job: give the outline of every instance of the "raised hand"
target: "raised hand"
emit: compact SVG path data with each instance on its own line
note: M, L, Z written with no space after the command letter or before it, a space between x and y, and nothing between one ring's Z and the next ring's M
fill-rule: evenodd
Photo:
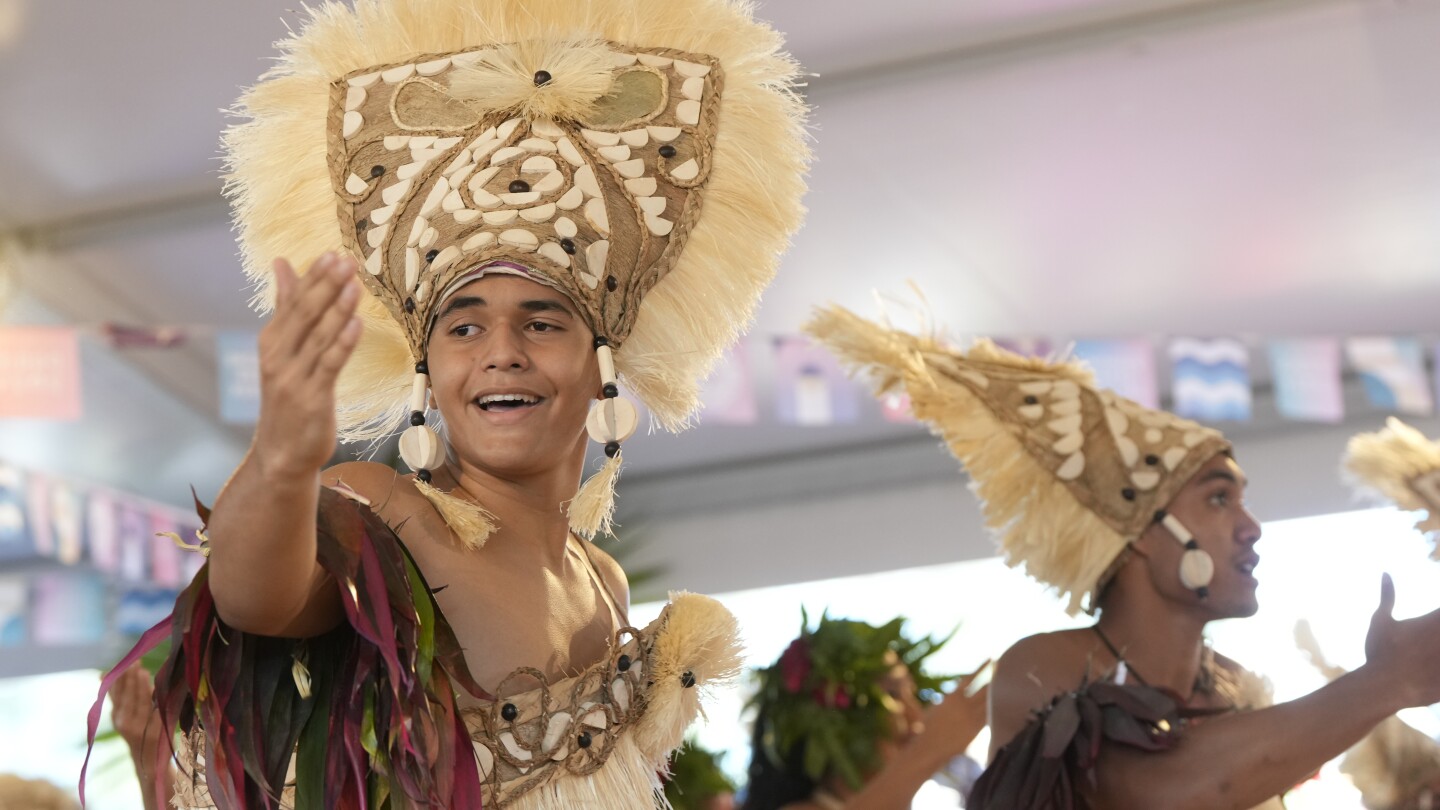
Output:
M315 261L305 276L299 278L285 259L275 260L276 298L274 314L259 336L261 407L252 452L266 473L287 476L316 473L333 454L336 446L335 385L339 373L360 339L361 325L355 315L361 292L355 260L328 252Z
M991 662L987 661L974 672L959 679L954 688L940 703L933 706L926 712L924 720L927 743L937 746L946 758L963 753L987 723L987 708L988 684L972 691L971 687L977 678L989 667Z
M1387 573L1382 580L1380 605L1372 617L1365 645L1367 660L1366 667L1382 672L1394 687L1393 698L1401 703L1400 708L1431 705L1440 701L1440 610L1407 620L1395 620L1392 615L1395 598L1394 584Z

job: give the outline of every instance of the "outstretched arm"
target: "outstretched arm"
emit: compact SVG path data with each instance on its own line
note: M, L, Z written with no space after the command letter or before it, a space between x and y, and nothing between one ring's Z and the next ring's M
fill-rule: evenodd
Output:
M907 807L919 789L952 759L964 753L986 724L987 686L970 693L968 688L982 669L962 679L952 692L926 713L924 730L909 740L897 754L890 757L883 768L866 781L864 787L844 800L844 810L893 810L898 807Z
M1428 705L1440 698L1440 611L1399 623L1390 616L1394 590L1387 576L1367 642L1367 664L1309 695L1271 708L1216 717L1187 729L1174 749L1149 754L1109 743L1099 757L1095 803L1109 808L1150 808L1162 796L1166 807L1246 810L1284 792L1359 740L1382 719L1405 707ZM1075 687L1073 683L1061 685L1054 670L1047 672L1038 651L1022 649L1001 659L992 696L992 716L1007 742L1027 724L1033 710L1043 708L1032 699L1040 689L1052 695Z
M283 259L275 263L277 297L274 315L259 338L261 397L260 417L249 453L218 497L209 520L210 582L218 613L226 623L242 631L273 636L311 636L336 626L343 616L335 587L316 562L316 522L320 470L336 448L335 380L359 339L360 323L354 316L360 293L353 259L326 254L300 279Z

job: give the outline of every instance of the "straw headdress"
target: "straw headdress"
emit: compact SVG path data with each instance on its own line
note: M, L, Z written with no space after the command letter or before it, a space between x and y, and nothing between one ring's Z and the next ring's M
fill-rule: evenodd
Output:
M821 310L805 328L855 370L868 373L878 394L907 393L915 416L940 435L971 477L971 488L980 498L987 525L997 536L1005 559L1068 598L1070 613L1091 606L1124 549L1136 539L1202 465L1231 446L1219 432L1162 411L1152 410L1096 386L1090 369L1076 362L1052 362L1015 355L982 338L968 351L953 351L932 338L913 335L862 319L841 307Z
M1402 509L1421 513L1416 529L1429 535L1434 546L1431 556L1440 561L1440 442L1432 441L1410 425L1392 417L1382 431L1357 435L1349 441L1344 464L1347 474L1359 489L1389 501Z

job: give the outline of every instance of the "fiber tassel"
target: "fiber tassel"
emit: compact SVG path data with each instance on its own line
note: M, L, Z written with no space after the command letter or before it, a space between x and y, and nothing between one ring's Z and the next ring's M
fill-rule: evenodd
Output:
M482 548L495 528L495 517L477 504L446 493L415 477L413 482L417 490L431 502L465 549L472 551Z
M622 461L622 453L617 451L613 457L608 458L600 470L586 481L571 502L567 512L572 531L585 539L592 540L598 535L610 533L613 527L614 493Z

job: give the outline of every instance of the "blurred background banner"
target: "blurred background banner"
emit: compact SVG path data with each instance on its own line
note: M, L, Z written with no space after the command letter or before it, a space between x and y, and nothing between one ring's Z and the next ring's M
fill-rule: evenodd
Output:
M1269 358L1274 379L1276 406L1282 416L1293 420L1338 423L1344 418L1340 341L1334 338L1278 339L1269 343Z
M77 332L69 327L0 327L0 419L20 419L77 420L81 418L81 381Z
M1353 337L1346 342L1347 357L1360 374L1367 397L1377 407L1407 415L1428 416L1435 411L1420 341L1411 338L1393 337Z
M1202 339L1179 338L1170 342L1170 357L1172 364L1173 409L1179 416L1202 421L1249 421L1252 413L1249 350L1240 340L1221 338Z
M1075 357L1087 363L1094 369L1097 383L1101 386L1112 389L1122 396L1150 408L1158 408L1160 400L1155 361L1155 348L1148 339L1089 339L1075 341L1072 352Z

